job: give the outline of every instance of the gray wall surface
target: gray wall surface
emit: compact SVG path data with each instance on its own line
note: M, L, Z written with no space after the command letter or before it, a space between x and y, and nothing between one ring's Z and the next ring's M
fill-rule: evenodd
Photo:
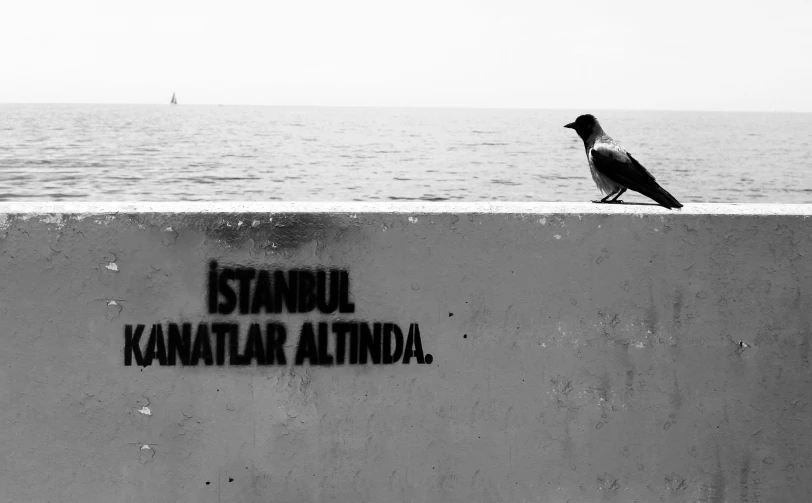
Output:
M510 205L169 205L4 204L0 204L0 502L494 502L687 501L709 502L809 501L812 490L812 375L809 350L812 325L812 207L692 205L679 212L656 207L564 204Z

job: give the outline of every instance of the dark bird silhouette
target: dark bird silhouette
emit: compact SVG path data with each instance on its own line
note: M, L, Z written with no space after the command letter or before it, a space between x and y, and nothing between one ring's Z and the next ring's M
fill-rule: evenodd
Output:
M653 176L618 143L605 133L594 115L580 115L574 122L563 127L574 129L584 143L587 157L593 179L601 192L607 195L594 203L623 203L617 198L628 189L641 193L668 209L683 207L676 199L658 184Z

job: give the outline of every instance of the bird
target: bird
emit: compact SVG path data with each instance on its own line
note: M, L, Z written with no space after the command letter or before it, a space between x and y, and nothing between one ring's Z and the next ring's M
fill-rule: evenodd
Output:
M623 203L618 198L628 189L641 193L667 209L682 208L682 204L658 184L653 176L619 143L605 133L597 119L592 114L580 115L574 122L563 126L574 130L583 141L592 177L600 191L606 195L603 199L592 201L596 203Z

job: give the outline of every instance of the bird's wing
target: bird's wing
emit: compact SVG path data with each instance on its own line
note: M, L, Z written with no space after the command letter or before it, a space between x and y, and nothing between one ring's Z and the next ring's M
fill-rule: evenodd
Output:
M601 142L595 144L591 150L590 155L596 170L613 181L633 190L640 192L641 186L649 186L655 182L655 178L621 146L614 142Z
M656 201L667 208L678 208L683 207L674 197L657 184L654 177L624 149L614 141L601 141L596 143L590 151L591 160L596 170L614 182L627 188L640 193Z

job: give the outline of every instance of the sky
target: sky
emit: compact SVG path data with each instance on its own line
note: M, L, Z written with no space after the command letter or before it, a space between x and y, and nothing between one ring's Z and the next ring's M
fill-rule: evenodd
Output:
M758 111L812 112L812 29L812 3L808 0L686 0L667 2L615 0L544 1L354 0L138 0L29 0L4 3L0 20L0 103L167 103L175 91L180 104L228 104L294 106L354 106Z

